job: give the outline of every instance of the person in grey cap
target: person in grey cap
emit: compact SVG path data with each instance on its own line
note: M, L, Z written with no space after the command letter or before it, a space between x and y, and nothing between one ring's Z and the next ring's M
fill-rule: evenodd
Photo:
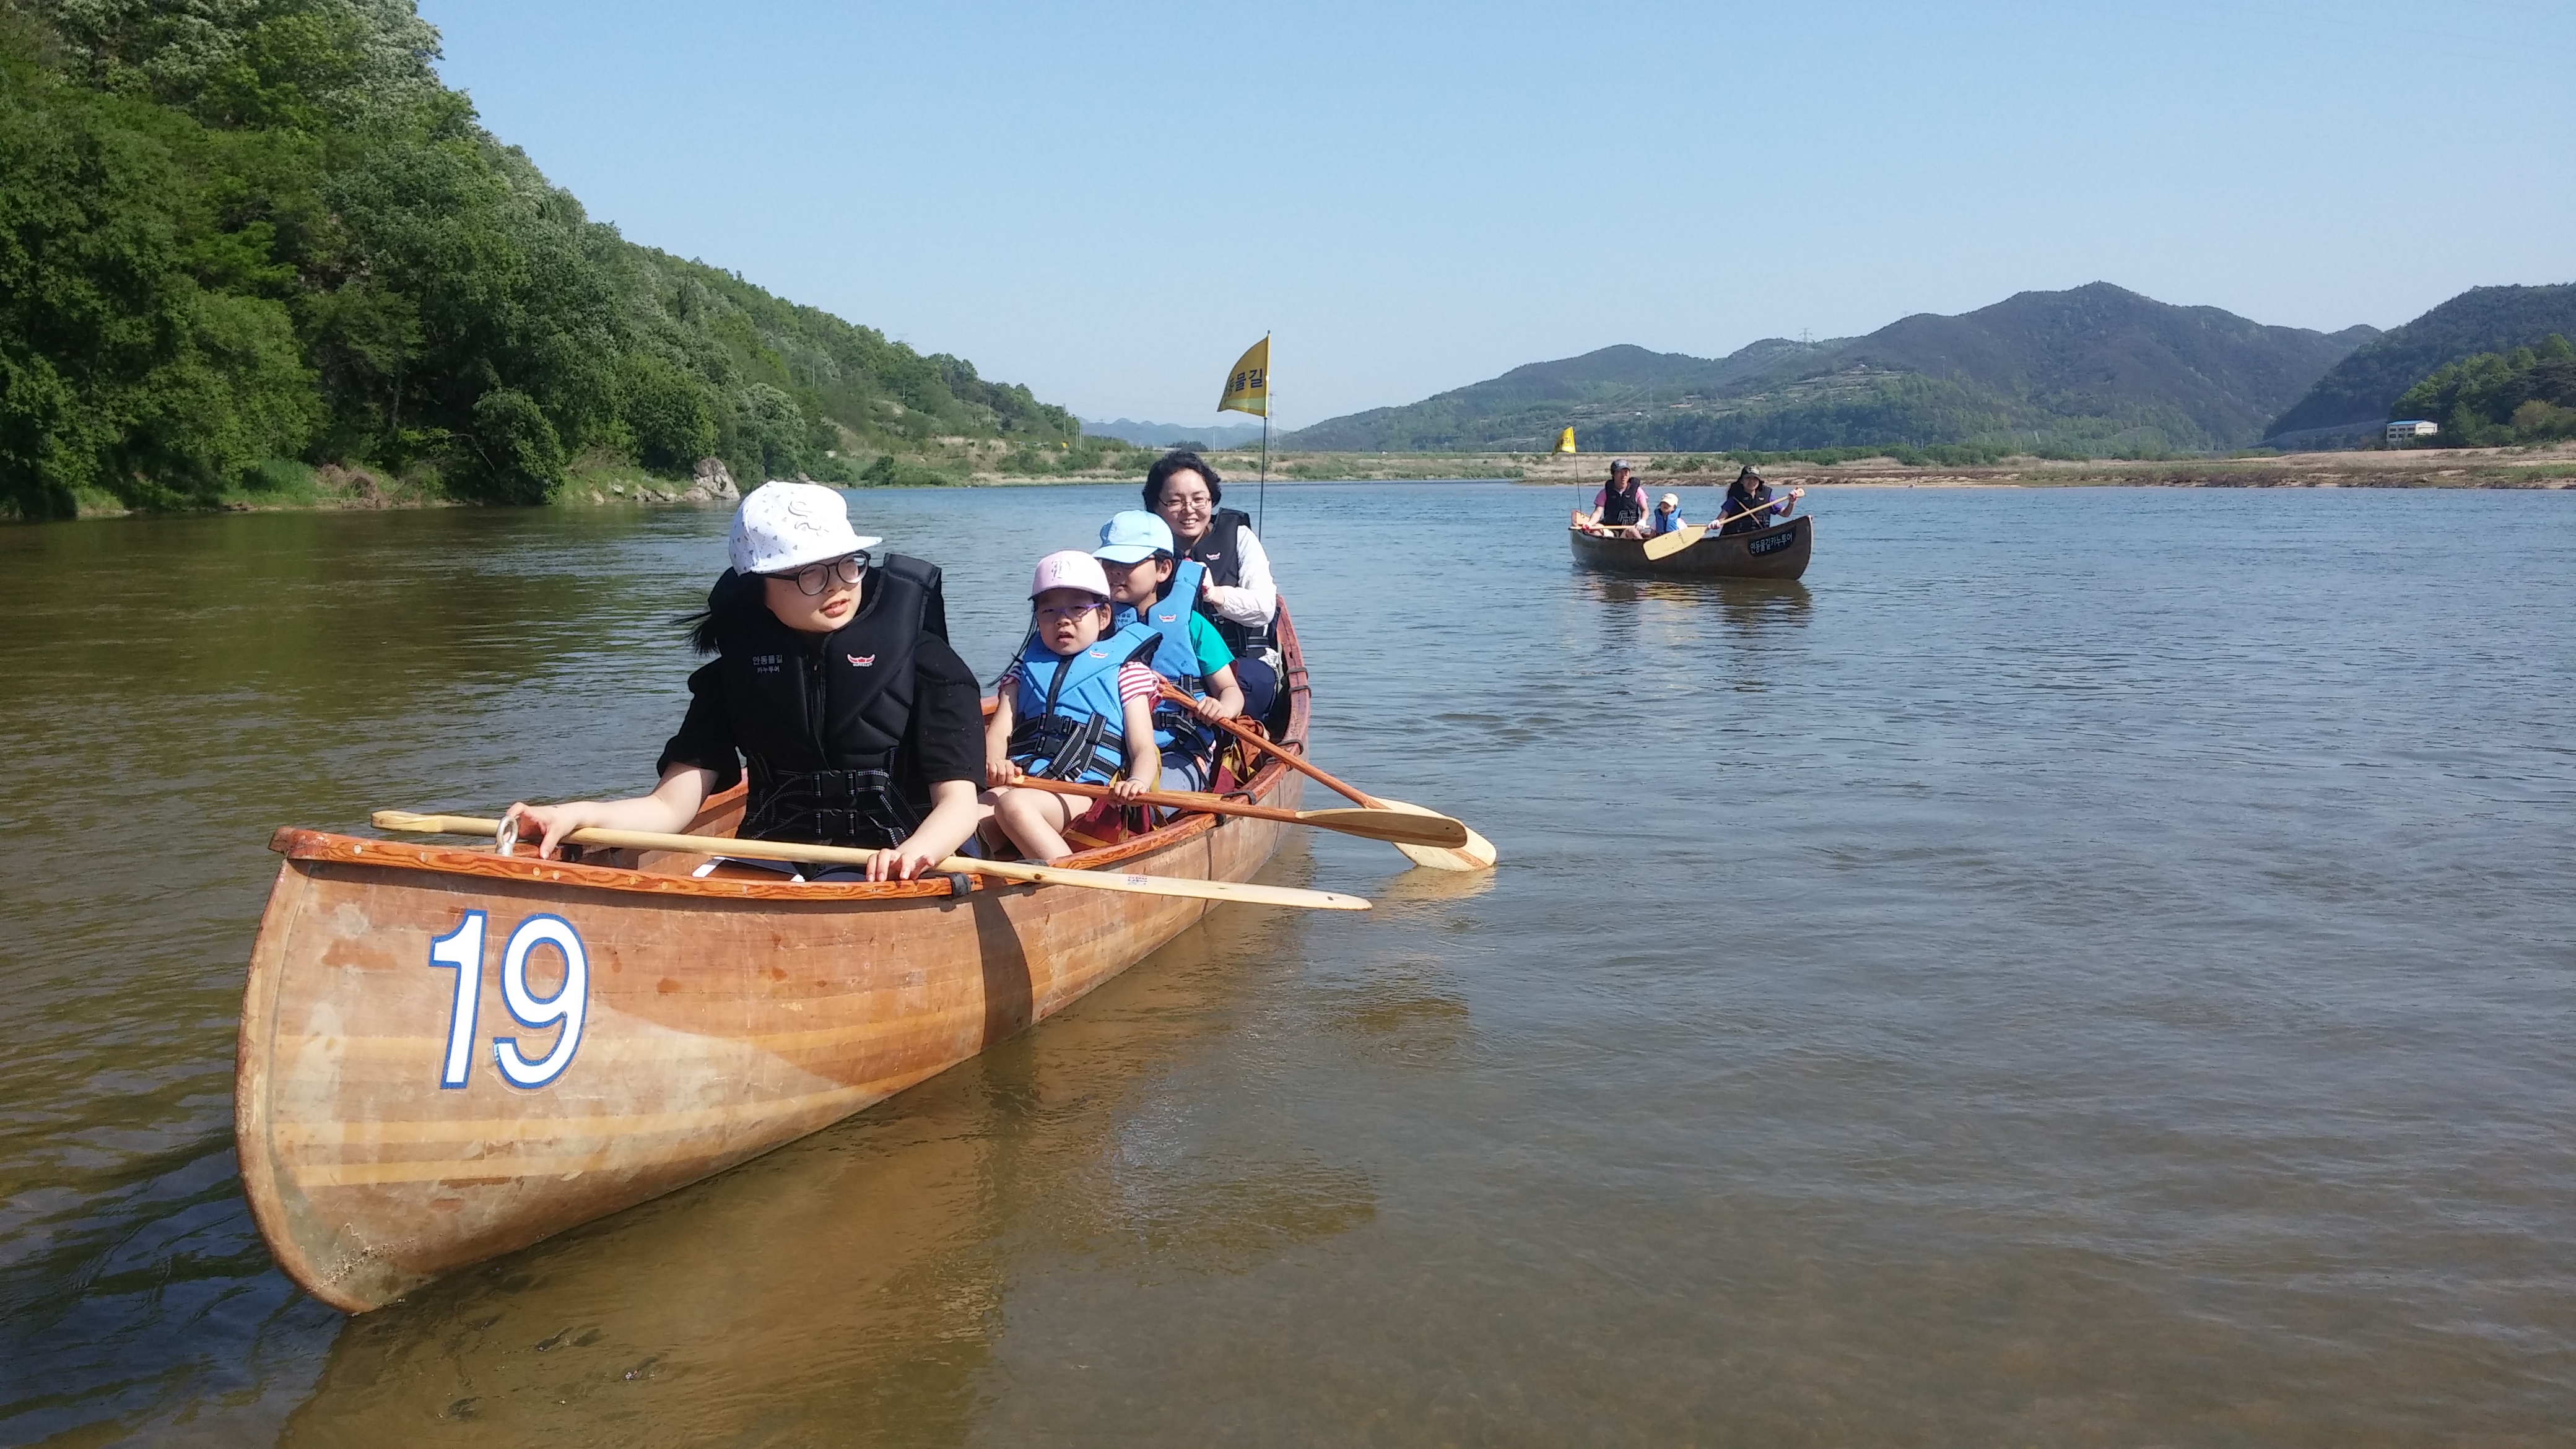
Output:
M1609 481L1596 495L1591 521L1598 531L1609 532L1631 537L1639 536L1639 526L1645 518L1647 506L1642 486L1633 478L1630 463L1623 458L1612 461Z

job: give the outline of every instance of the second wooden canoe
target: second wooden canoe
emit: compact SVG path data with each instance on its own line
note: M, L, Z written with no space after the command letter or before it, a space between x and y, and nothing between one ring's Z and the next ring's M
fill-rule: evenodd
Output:
M1600 536L1569 528L1574 558L1580 563L1594 568L1666 576L1797 580L1808 566L1812 543L1812 517L1799 516L1767 529L1709 538L1659 560L1646 558L1643 540Z
M253 948L239 1031L235 1107L239 1169L254 1217L278 1264L301 1288L347 1312L371 1310L423 1282L686 1185L816 1130L944 1070L1069 1005L1202 917L1206 901L944 878L908 883L801 883L692 874L709 856L650 854L579 864L286 828L271 843L284 857ZM1270 858L1286 827L1273 821L1197 815L1067 861L1081 868L1217 880L1246 880ZM1290 698L1285 739L1303 742L1309 719L1302 656L1283 607L1278 628ZM1246 783L1258 803L1293 809L1304 780L1272 762ZM716 850L741 816L738 788L691 825Z

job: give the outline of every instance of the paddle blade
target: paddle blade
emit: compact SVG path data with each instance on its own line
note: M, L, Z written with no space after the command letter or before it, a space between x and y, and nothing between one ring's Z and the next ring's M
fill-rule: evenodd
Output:
M1298 818L1301 823L1392 844L1454 849L1466 845L1473 833L1460 821L1434 814L1352 807L1299 811Z
M1396 843L1396 848L1417 865L1433 869L1453 871L1474 871L1492 868L1497 862L1498 854L1490 842L1469 827L1465 844L1455 849ZM1398 800L1380 797L1377 804L1385 810L1428 816L1438 814L1423 807Z
M1702 530L1697 527L1686 527L1652 537L1644 543L1644 556L1650 560L1660 560L1689 548L1702 538Z

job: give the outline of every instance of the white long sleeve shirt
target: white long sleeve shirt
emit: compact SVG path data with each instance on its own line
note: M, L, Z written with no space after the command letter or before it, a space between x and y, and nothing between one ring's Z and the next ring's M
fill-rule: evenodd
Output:
M1269 560L1259 539L1248 526L1238 530L1236 543L1243 583L1235 586L1211 585L1206 592L1221 618L1241 626L1255 628L1269 624L1276 614L1278 595Z

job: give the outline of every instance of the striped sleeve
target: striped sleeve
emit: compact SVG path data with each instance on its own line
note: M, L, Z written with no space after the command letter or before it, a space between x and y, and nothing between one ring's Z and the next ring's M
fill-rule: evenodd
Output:
M1137 662L1130 662L1121 666L1118 683L1121 703L1141 698L1150 701L1158 697L1160 678L1150 666Z

